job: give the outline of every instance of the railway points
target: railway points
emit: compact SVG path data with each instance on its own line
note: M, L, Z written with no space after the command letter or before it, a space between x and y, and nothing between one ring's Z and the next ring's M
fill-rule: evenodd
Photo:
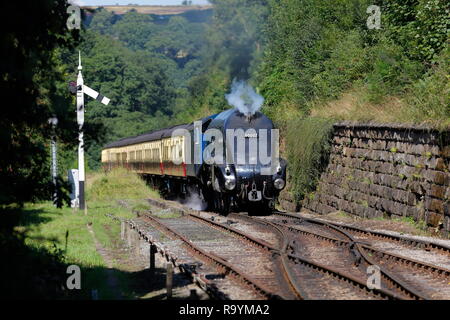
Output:
M276 211L273 215L259 216L250 216L246 213L234 213L224 216L213 212L194 210L172 201L148 199L151 209L147 211L136 211L136 218L126 222L131 232L136 232L140 238L156 245L159 251L177 266L195 275L197 283L215 299L278 299L365 300L415 300L448 299L450 295L448 284L450 277L450 269L405 255L393 253L376 248L377 240L366 242L353 235L346 226L300 215ZM367 268L372 265L379 266L381 273L381 288L374 288L369 286ZM405 235L401 240L389 240L399 242L406 246L411 244ZM163 218L166 213L177 213L176 217ZM358 229L360 233L370 234L370 230ZM440 253L445 256L445 246L441 246Z

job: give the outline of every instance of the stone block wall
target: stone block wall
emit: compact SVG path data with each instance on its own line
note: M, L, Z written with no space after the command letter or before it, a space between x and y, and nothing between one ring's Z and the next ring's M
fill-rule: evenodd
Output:
M423 220L430 226L437 227L441 230L450 231L450 182L449 163L450 159L449 132L440 132L421 126L361 124L342 122L334 125L334 133L329 163L325 171L321 176L316 191L306 197L303 202L303 207L315 213L324 214L340 211L363 217L412 217L417 221Z

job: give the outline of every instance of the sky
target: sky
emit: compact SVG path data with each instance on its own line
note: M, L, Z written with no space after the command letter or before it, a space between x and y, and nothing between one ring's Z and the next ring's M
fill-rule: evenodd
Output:
M71 2L80 5L90 5L94 6L105 5L113 5L117 4L122 5L127 5L131 3L141 5L180 5L182 2L182 0L73 0L69 2ZM192 0L193 5L201 5L208 4L208 0Z

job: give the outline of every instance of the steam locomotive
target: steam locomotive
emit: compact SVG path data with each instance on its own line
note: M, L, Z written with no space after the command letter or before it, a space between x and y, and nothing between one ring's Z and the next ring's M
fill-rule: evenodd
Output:
M161 193L168 197L175 195L185 198L197 196L204 201L209 209L225 214L233 210L244 210L252 214L267 214L273 209L281 190L285 188L286 174L286 161L278 156L278 134L271 120L259 111L252 114L245 114L236 109L230 109L220 113L209 116L189 124L185 124L159 130L155 130L138 136L125 138L108 144L103 148L101 157L103 168L109 170L115 167L124 167L139 174L160 189Z

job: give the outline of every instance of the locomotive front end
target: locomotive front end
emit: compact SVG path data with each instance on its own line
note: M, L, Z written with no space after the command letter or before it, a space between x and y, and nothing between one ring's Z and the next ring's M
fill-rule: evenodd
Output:
M246 210L250 213L257 213L264 214L270 212L273 208L280 192L285 187L286 175L286 162L278 156L278 131L274 127L272 121L260 112L250 115L241 113L236 108L219 114L210 125L209 129L218 129L223 135L223 148L225 156L223 163L215 163L211 165L208 174L211 178L209 182L213 190L214 206L219 211L227 213L233 208L240 210Z

